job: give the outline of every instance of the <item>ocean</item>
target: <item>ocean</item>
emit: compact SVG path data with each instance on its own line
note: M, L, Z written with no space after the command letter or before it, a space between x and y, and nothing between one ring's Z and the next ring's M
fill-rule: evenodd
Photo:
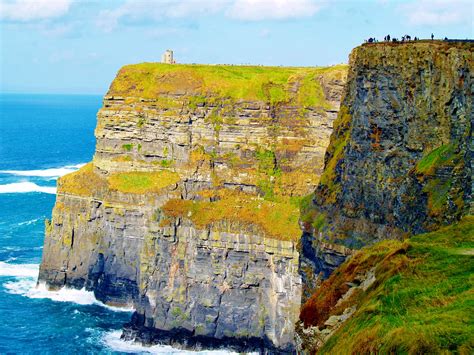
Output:
M0 206L0 296L0 353L84 353L107 354L142 353L180 354L189 352L177 350L167 346L145 347L120 340L121 326L130 319L131 310L121 310L103 305L95 299L90 291L65 289L51 292L36 284L44 237L44 218L50 218L55 201L56 181L58 177L73 171L92 159L95 147L94 129L96 124L96 114L101 105L101 96L0 94ZM207 351L202 353L230 353L222 351Z

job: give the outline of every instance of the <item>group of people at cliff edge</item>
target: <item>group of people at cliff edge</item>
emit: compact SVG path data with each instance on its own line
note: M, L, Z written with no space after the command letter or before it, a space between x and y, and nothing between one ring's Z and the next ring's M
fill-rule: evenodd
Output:
M402 36L400 40L398 38L392 37L389 34L384 37L384 42L407 42L412 41L412 38L411 36L407 34L403 36ZM364 42L367 43L375 43L380 42L374 37L369 37L371 38L365 40ZM420 40L420 38L415 36L413 39L413 41L416 41ZM434 35L432 32L431 36L431 40L434 40ZM446 38L445 36L444 41L448 40L447 36Z

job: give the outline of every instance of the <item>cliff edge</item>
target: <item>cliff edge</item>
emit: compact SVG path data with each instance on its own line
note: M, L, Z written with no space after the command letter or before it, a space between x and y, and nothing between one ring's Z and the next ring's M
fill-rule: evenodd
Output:
M301 294L297 245L300 235L298 202L300 197L315 189L322 171L324 154L338 109L347 70L345 66L325 68L282 68L159 64L145 63L123 67L112 84L99 112L96 132L97 145L93 161L78 171L59 179L57 198L51 221L46 222L46 237L39 279L50 288L70 287L92 289L98 299L108 304L134 307L136 311L124 332L124 337L150 344L160 342L188 348L230 347L240 351L253 350L292 351L294 347L294 325L298 316Z
M301 267L304 283L308 288L304 297L308 297L321 278L325 278L355 250L385 239L403 239L411 235L434 230L457 221L463 216L472 212L472 166L472 125L474 117L473 95L474 81L474 44L467 42L422 41L399 44L389 43L368 44L355 48L351 53L348 80L325 159L325 168L315 193L305 200L301 217L305 231L302 241Z

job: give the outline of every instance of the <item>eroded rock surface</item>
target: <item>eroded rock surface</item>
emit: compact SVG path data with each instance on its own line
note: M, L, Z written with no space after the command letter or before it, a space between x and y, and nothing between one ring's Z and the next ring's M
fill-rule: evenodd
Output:
M125 337L149 344L163 342L186 348L231 347L237 350L265 350L289 352L294 350L294 325L297 319L301 295L301 279L298 272L299 209L296 200L316 187L322 168L324 154L338 109L338 100L346 73L346 67L320 68L279 68L220 66L171 66L147 63L123 68L114 81L99 112L96 132L97 144L94 161L79 171L60 179L52 220L47 222L45 244L39 279L51 288L72 287L93 290L97 298L109 304L134 307L136 311L124 333Z
M303 283L309 287L307 294L319 283L317 274L326 277L355 249L385 239L401 239L410 235L432 230L458 220L472 209L472 124L474 117L473 95L474 85L474 45L468 42L423 41L400 44L384 43L363 45L353 50L350 59L348 82L325 159L325 169L315 193L302 218L305 231L302 242L302 265Z

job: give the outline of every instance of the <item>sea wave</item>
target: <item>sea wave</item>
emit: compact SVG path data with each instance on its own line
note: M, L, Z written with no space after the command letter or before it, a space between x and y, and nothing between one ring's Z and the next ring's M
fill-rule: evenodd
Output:
M56 187L48 186L40 186L32 182L24 181L25 182L12 183L8 184L0 185L0 193L25 193L38 192L52 194L56 194Z
M80 168L86 164L82 163L81 164L69 165L57 168L53 168L37 170L0 170L0 173L5 174L28 177L38 177L53 178L57 178L80 169Z
M96 299L93 292L82 289L76 289L65 287L58 290L48 290L44 283L37 284L36 280L39 270L39 264L13 264L0 262L0 276L8 276L17 278L18 280L6 282L3 285L8 293L20 295L34 299L49 299L58 302L70 302L82 305L98 305L114 311L127 312L131 312L134 310L130 307L115 307L104 304Z
M13 264L4 262L0 262L0 276L21 277L35 278L38 276L39 268L39 264Z
M37 223L37 222L42 220L46 217L40 217L42 218L37 218L22 222L17 223L18 226L27 225L29 225Z
M48 290L45 284L36 285L36 279L25 279L27 278L16 281L8 282L4 284L9 293L21 295L34 299L50 299L57 302L70 302L82 305L92 305L98 302L95 298L93 292L90 292L83 289L79 290L75 289L63 288L53 291Z
M116 330L105 333L102 339L102 343L109 349L112 351L128 353L153 354L182 354L221 355L238 354L234 352L223 350L192 351L180 350L166 345L144 346L138 343L131 341L125 341L120 338L122 331L118 330Z

